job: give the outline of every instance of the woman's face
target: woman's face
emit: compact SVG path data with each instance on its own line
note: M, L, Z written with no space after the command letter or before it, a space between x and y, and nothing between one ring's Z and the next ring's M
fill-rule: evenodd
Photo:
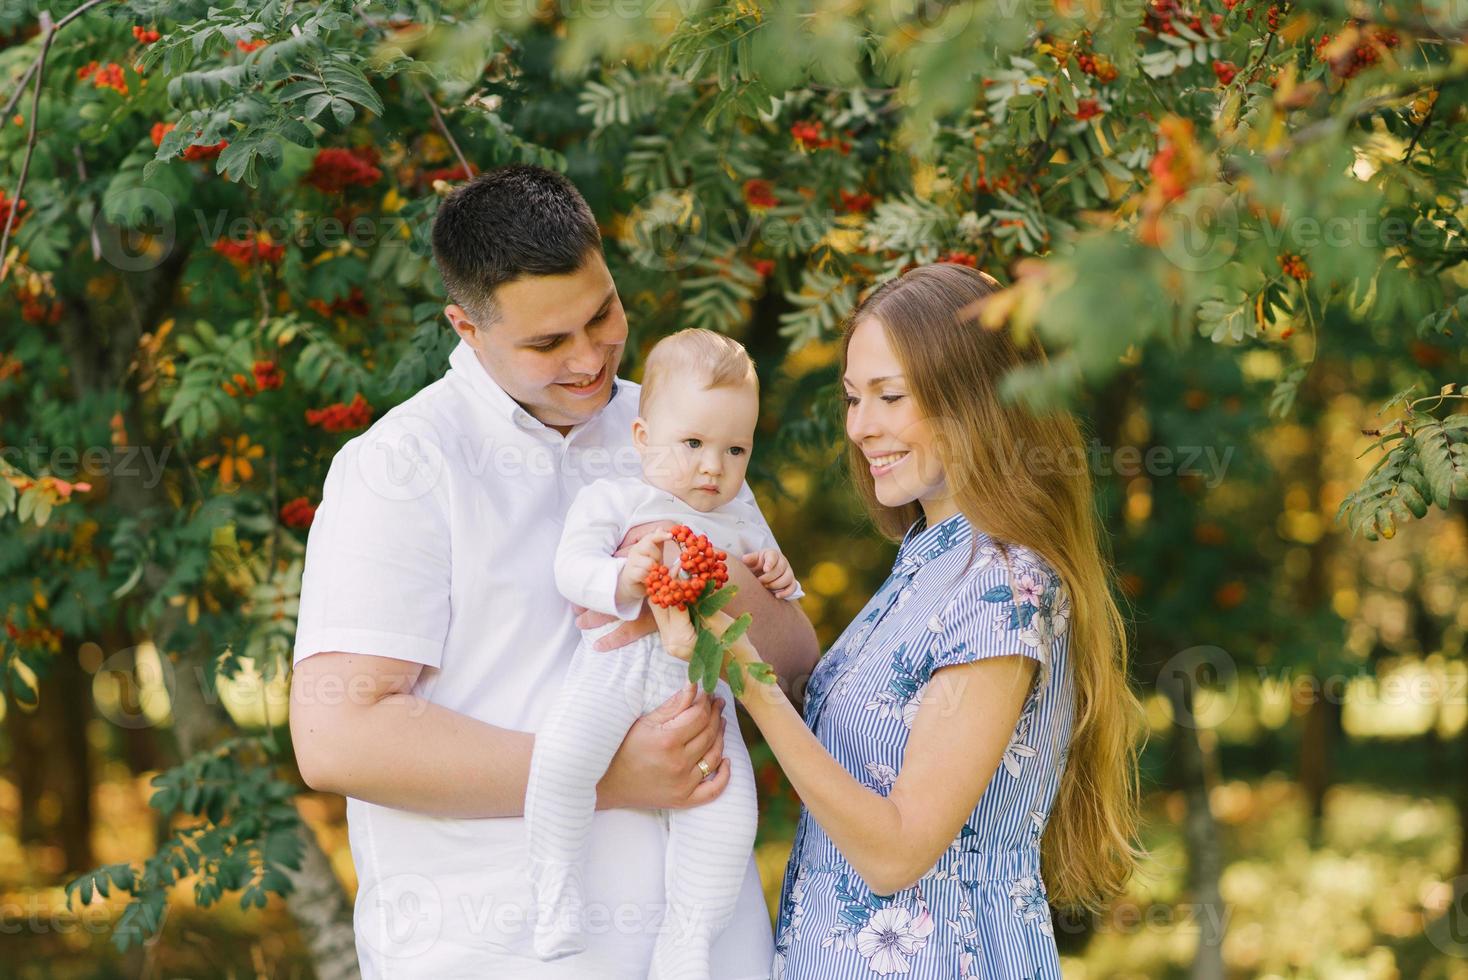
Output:
M934 427L918 406L904 375L903 368L880 321L868 316L856 324L848 345L846 373L842 380L845 394L847 435L867 459L878 501L886 507L899 507L916 500L921 504L930 526L955 512L955 505L949 496Z

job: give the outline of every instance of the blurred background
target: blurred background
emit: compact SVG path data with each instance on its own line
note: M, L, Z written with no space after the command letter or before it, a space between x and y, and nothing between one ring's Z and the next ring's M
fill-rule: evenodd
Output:
M305 790L284 727L302 551L330 458L343 443L443 371L453 341L425 238L440 198L473 172L526 161L567 171L594 206L633 333L622 374L635 379L650 343L684 325L722 330L745 342L760 367L764 405L750 481L807 591L804 608L828 646L885 577L896 550L865 522L845 475L835 384L839 321L870 286L924 261L958 262L988 270L1006 287L982 312L985 324L1040 335L1050 366L1005 380L1009 396L1077 411L1133 634L1132 681L1147 706L1142 872L1108 913L1055 919L1066 977L1468 977L1468 423L1464 412L1465 15L1453 3L1078 2L397 3L14 2L0 9L0 531L0 975L22 977L351 977L352 869L341 798ZM761 794L759 864L773 908L800 803L749 727Z

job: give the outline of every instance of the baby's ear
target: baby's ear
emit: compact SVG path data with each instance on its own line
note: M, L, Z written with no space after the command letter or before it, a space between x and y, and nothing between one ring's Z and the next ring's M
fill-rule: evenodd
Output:
M637 450L642 451L647 448L647 427L644 419L640 415L633 419L631 432L633 444Z

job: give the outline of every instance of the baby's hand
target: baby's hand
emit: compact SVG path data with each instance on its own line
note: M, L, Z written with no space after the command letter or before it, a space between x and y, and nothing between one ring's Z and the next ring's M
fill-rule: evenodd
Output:
M795 584L795 577L788 561L781 552L772 547L744 555L742 559L745 564L764 586L778 598L786 598L794 592Z
M641 538L629 550L617 583L617 600L619 605L646 596L645 581L651 569L662 561L664 543L672 538L668 531L656 531Z

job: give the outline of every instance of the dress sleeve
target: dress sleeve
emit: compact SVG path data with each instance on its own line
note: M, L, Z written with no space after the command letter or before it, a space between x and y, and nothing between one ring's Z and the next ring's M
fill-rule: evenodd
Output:
M1007 560L1003 552L977 558L976 563L988 559L987 564L969 571L951 601L928 627L941 634L933 649L932 670L993 657L1019 655L1038 661L1046 670L1051 665L1055 645L1068 626L1069 602L1063 587L1049 565L1023 549L1011 548Z
M450 619L452 552L444 461L439 448L389 417L347 444L334 456L308 536L294 649L296 663L319 652L345 652L387 657L438 668Z
M626 507L621 506L621 498L614 481L598 480L580 490L567 512L564 527L554 562L555 581L561 594L573 603L626 620L636 620L641 613L642 598L618 606L616 599L617 581L627 559L612 557L626 531L623 526Z

